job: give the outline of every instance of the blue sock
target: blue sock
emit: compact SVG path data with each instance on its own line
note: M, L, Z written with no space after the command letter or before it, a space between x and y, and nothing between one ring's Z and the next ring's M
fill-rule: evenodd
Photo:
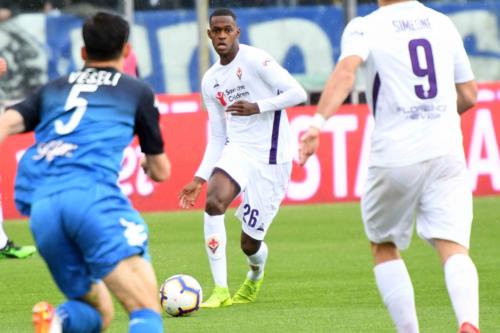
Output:
M69 300L61 305L57 308L57 315L62 319L63 333L100 333L102 324L100 313L95 308L84 302L73 300Z
M163 325L161 315L154 311L149 309L143 309L134 311L130 314L129 329L129 333L163 333Z

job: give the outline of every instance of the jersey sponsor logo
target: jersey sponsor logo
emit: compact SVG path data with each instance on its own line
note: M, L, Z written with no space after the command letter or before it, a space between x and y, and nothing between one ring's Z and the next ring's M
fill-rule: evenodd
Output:
M262 64L263 64L264 67L266 67L270 64L271 60L269 59L265 59L267 60L264 60Z
M227 97L228 101L232 103L240 99L247 98L249 98L250 94L247 90L246 85L242 84L234 88L226 89L223 96Z
M413 120L424 119L429 119L429 120L441 118L441 115L447 111L447 106L444 104L432 104L423 104L407 106L396 106L396 112L401 115L402 115L407 119Z
M219 91L216 95L215 98L219 101L222 106L226 106L227 104L226 100L225 102L225 97L224 93Z
M236 73L236 74L239 79L240 81L242 77L242 71L240 67L238 67Z
M130 246L143 246L146 241L148 237L145 228L144 224L138 224L132 221L128 221L124 218L120 218L120 224L125 228L124 235L127 241Z
M54 140L46 143L41 143L37 145L37 154L33 156L33 160L39 160L44 159L48 162L53 161L57 157L72 157L73 151L77 149L79 146L71 143L67 143L61 140Z
M206 242L207 246L212 253L215 254L220 245L219 236L217 235L213 235L208 238Z

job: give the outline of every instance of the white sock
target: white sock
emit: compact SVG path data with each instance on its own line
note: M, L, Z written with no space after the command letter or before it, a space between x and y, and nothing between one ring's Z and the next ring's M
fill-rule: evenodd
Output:
M450 298L453 306L458 323L460 325L465 322L468 322L479 328L479 307L478 284L478 276L476 268L470 257L464 254L455 254L448 258L444 266L445 280Z
M256 281L262 278L264 272L264 268L267 260L268 254L268 248L266 243L262 242L259 249L256 253L252 255L247 257L247 259L250 269L247 274L247 278Z
M8 239L8 238L3 228L3 218L1 202L0 203L0 249L2 249L6 246Z
M383 300L399 333L419 333L418 322L414 298L414 291L410 277L404 262L402 259L389 261L376 265L374 271L377 285Z
M210 267L213 279L216 286L227 287L227 274L226 251L226 232L224 222L224 215L211 216L204 212L204 233L206 250L208 255Z

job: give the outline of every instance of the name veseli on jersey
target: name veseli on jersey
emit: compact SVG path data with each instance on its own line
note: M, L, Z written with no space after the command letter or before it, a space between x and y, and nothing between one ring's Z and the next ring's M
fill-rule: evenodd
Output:
M84 70L70 73L68 77L68 83L73 84L78 84L101 85L116 86L122 74L118 72L113 73L105 70L101 70L97 71L93 69L86 69Z

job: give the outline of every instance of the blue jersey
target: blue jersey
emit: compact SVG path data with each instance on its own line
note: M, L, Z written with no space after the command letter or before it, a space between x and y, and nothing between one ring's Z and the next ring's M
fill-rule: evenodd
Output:
M16 204L23 214L29 215L32 202L51 194L74 188L86 188L94 182L105 183L116 186L125 147L129 145L134 135L138 135L142 151L146 154L153 155L163 153L163 143L158 122L159 114L155 104L154 94L148 85L137 79L123 74L112 68L85 68L47 84L34 94L12 108L21 113L24 119L26 131L35 131L35 144L27 150L20 162L16 182Z

